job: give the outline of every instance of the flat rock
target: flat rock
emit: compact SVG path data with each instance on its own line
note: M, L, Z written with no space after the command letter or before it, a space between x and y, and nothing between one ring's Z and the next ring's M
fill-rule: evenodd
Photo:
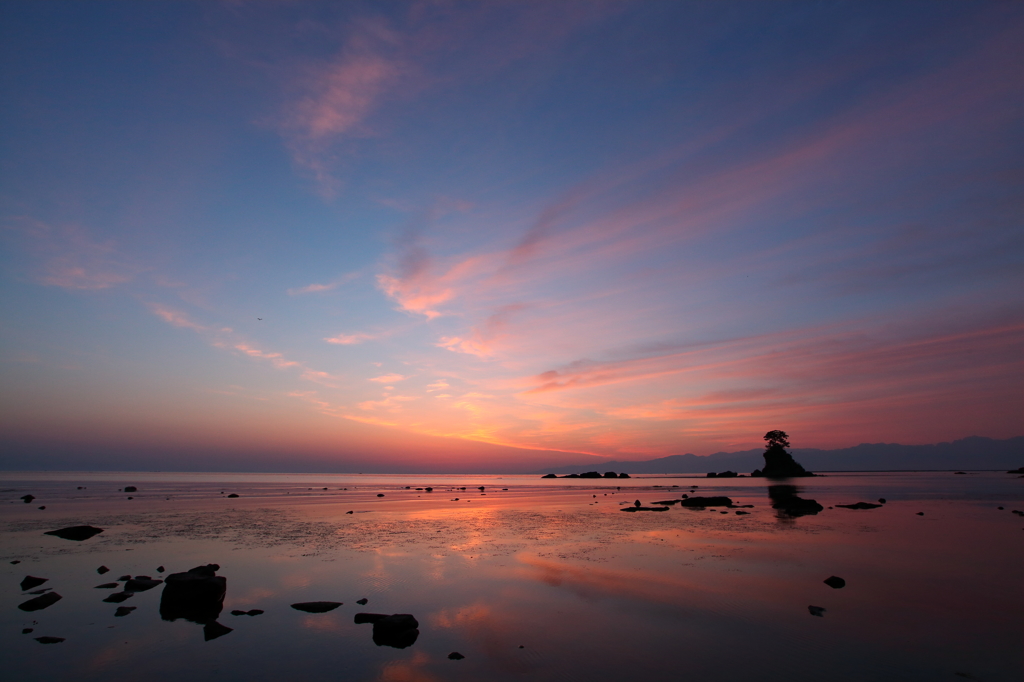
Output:
M132 493L137 492L137 487L135 486L126 486L123 490L123 492L128 493Z
M232 632L234 630L218 622L214 621L204 625L203 632L205 641L210 641Z
M48 581L48 578L41 578L29 575L24 578L20 583L21 591L27 591Z
M731 498L724 496L713 496L709 497L689 497L681 501L681 506L693 508L698 507L719 507L721 506L732 507L732 502Z
M104 565L101 565L100 567L96 569L96 572L101 575L102 575L110 571L110 569Z
M465 656L458 652L452 652L448 655L448 659L453 660L461 660L465 658Z
M96 585L94 589L110 589L119 588L120 584L116 582L112 582L110 583L105 583L100 585Z
M839 507L858 510L878 508L882 506L881 504L877 504L862 502L857 502L857 503L846 505L838 504L834 506Z
M35 640L43 644L52 644L64 642L65 638L60 637L44 636L35 638Z
M835 589L839 589L845 587L846 582L843 578L833 575L822 582L827 585Z
M137 576L127 581L124 590L132 592L141 592L149 590L163 583L163 580L156 580L143 576Z
M126 574L121 576L116 580L123 582L124 582L128 581L132 579L132 576L130 574Z
M360 605L365 605L368 603L368 599L364 598L359 599L355 602Z
M57 536L62 539L77 541L84 541L102 532L103 529L94 527L89 525L83 525L79 526L74 526L46 532L43 534Z
M303 602L291 604L291 607L298 610L310 613L324 613L336 609L344 603L327 601L315 601L313 602Z
M36 499L34 495L29 494L24 496L23 496L19 499L22 499L26 504L30 503L35 499Z
M124 591L120 592L114 593L103 599L104 602L111 603L121 603L134 596L134 592Z
M264 611L260 609L252 609L247 611L243 610L236 610L238 609L230 611L231 615L236 616L255 616L260 615L264 613Z
M129 614L138 607L118 606L115 612L115 617L123 617Z
M620 511L629 512L652 511L657 512L666 511L671 508L667 506L653 507L633 507L625 507L620 509Z
M823 615L826 610L824 607L814 606L808 606L808 610L811 616L823 617Z
M19 604L18 608L23 611L30 612L41 610L47 608L63 598L57 592L49 592Z

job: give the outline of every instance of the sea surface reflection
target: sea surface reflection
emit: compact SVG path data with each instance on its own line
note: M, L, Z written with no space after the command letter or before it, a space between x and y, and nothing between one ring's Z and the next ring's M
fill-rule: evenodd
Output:
M0 651L8 679L305 680L601 680L672 675L754 680L1021 680L1024 598L1020 589L1024 522L1024 480L1003 474L900 473L834 476L787 482L744 479L636 478L623 481L541 481L534 477L289 477L223 480L178 475L4 476L0 568L6 588L0 591ZM682 498L728 496L732 505L620 513L622 507ZM202 578L223 577L224 593L196 601L180 592L182 575L196 568ZM80 543L42 534L46 531L84 523L103 528L104 532ZM137 576L168 581L125 598L123 605L103 601ZM18 609L36 590L62 598L32 613ZM21 592L25 576L47 578L45 582ZM824 584L831 575L844 578L842 589ZM859 502L879 505L862 510L837 506ZM64 640L45 645L38 636Z

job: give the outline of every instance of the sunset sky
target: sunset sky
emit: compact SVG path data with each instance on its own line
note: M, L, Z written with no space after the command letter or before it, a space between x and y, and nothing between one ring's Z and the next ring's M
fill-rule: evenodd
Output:
M629 460L757 447L768 429L786 429L795 447L840 448L864 442L932 443L974 435L1003 438L1024 434L1024 3L1016 2L234 2L7 2L0 4L0 384L0 468L412 471L514 471L599 458Z

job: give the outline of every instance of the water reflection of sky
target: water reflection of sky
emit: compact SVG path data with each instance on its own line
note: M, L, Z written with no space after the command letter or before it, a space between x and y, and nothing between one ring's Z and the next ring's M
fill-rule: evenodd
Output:
M507 493L454 500L445 490L426 501L410 492L390 491L383 500L357 491L341 500L325 497L295 505L281 500L267 481L236 485L243 497L228 501L212 488L178 499L174 482L142 487L131 503L105 483L87 482L95 497L73 500L80 492L66 480L31 485L48 510L18 502L3 505L2 574L8 587L0 596L3 629L0 651L12 679L350 679L355 680L606 679L674 675L760 680L966 679L1019 680L1022 639L1020 573L1024 519L1009 512L1024 507L1021 480L990 474L947 482L933 474L809 479L799 492L826 505L821 514L782 521L770 506L764 482L698 482L702 494L727 494L754 507L747 516L675 507L666 512L622 514L619 497L599 488L538 489L506 479ZM138 608L121 619L94 586L125 573L155 575L160 564L172 572L218 562L229 586L219 621L234 631L206 643L200 624L159 619L160 588L137 594L125 603ZM414 614L422 634L409 649L377 647L369 626L352 622L359 611ZM17 583L27 574L45 577L63 599L42 612L23 613ZM108 529L92 540L77 544L40 534L72 518ZM345 602L335 611L312 615L289 608L291 603L320 600ZM646 485L628 491L646 502L678 496ZM827 506L887 498L883 508L858 511ZM847 579L846 588L833 590L821 582L833 573ZM45 634L67 638L60 644L42 645L31 638ZM230 610L264 609L263 616L231 616ZM827 609L821 619L808 614L809 604ZM4 492L12 501L22 494L20 483ZM101 563L112 569L105 577L94 572ZM459 662L447 660L453 650L467 656Z

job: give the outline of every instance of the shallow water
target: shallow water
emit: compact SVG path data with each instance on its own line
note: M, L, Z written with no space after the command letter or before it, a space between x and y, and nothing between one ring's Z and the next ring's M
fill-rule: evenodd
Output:
M801 494L826 506L818 515L790 518L771 509L766 480L647 477L615 480L541 479L534 476L420 476L151 474L0 474L0 581L0 655L10 679L385 680L615 680L627 677L706 676L724 680L1018 680L1022 677L1024 526L1024 479L997 473L836 474L797 482ZM97 585L127 574L158 577L208 563L218 563L228 589L218 621L233 631L206 642L201 624L160 618L161 587L136 594L123 603L137 609L120 618ZM353 615L362 612L414 614L420 636L405 649L374 645L371 624L355 625ZM675 499L683 494L725 495L754 508L701 510L621 513L621 504ZM18 584L25 575L41 576L63 599L43 610L25 614ZM62 540L42 532L81 523L106 529L84 543ZM290 608L290 603L319 600L344 602L334 611L314 615ZM826 507L882 497L887 503L870 511ZM821 582L833 574L848 581L840 590ZM231 610L263 609L262 616L231 616ZM39 644L37 636L64 637L59 644ZM822 618L809 614L811 604L825 608ZM29 492L39 498L26 505L17 498ZM448 660L454 650L466 659Z

